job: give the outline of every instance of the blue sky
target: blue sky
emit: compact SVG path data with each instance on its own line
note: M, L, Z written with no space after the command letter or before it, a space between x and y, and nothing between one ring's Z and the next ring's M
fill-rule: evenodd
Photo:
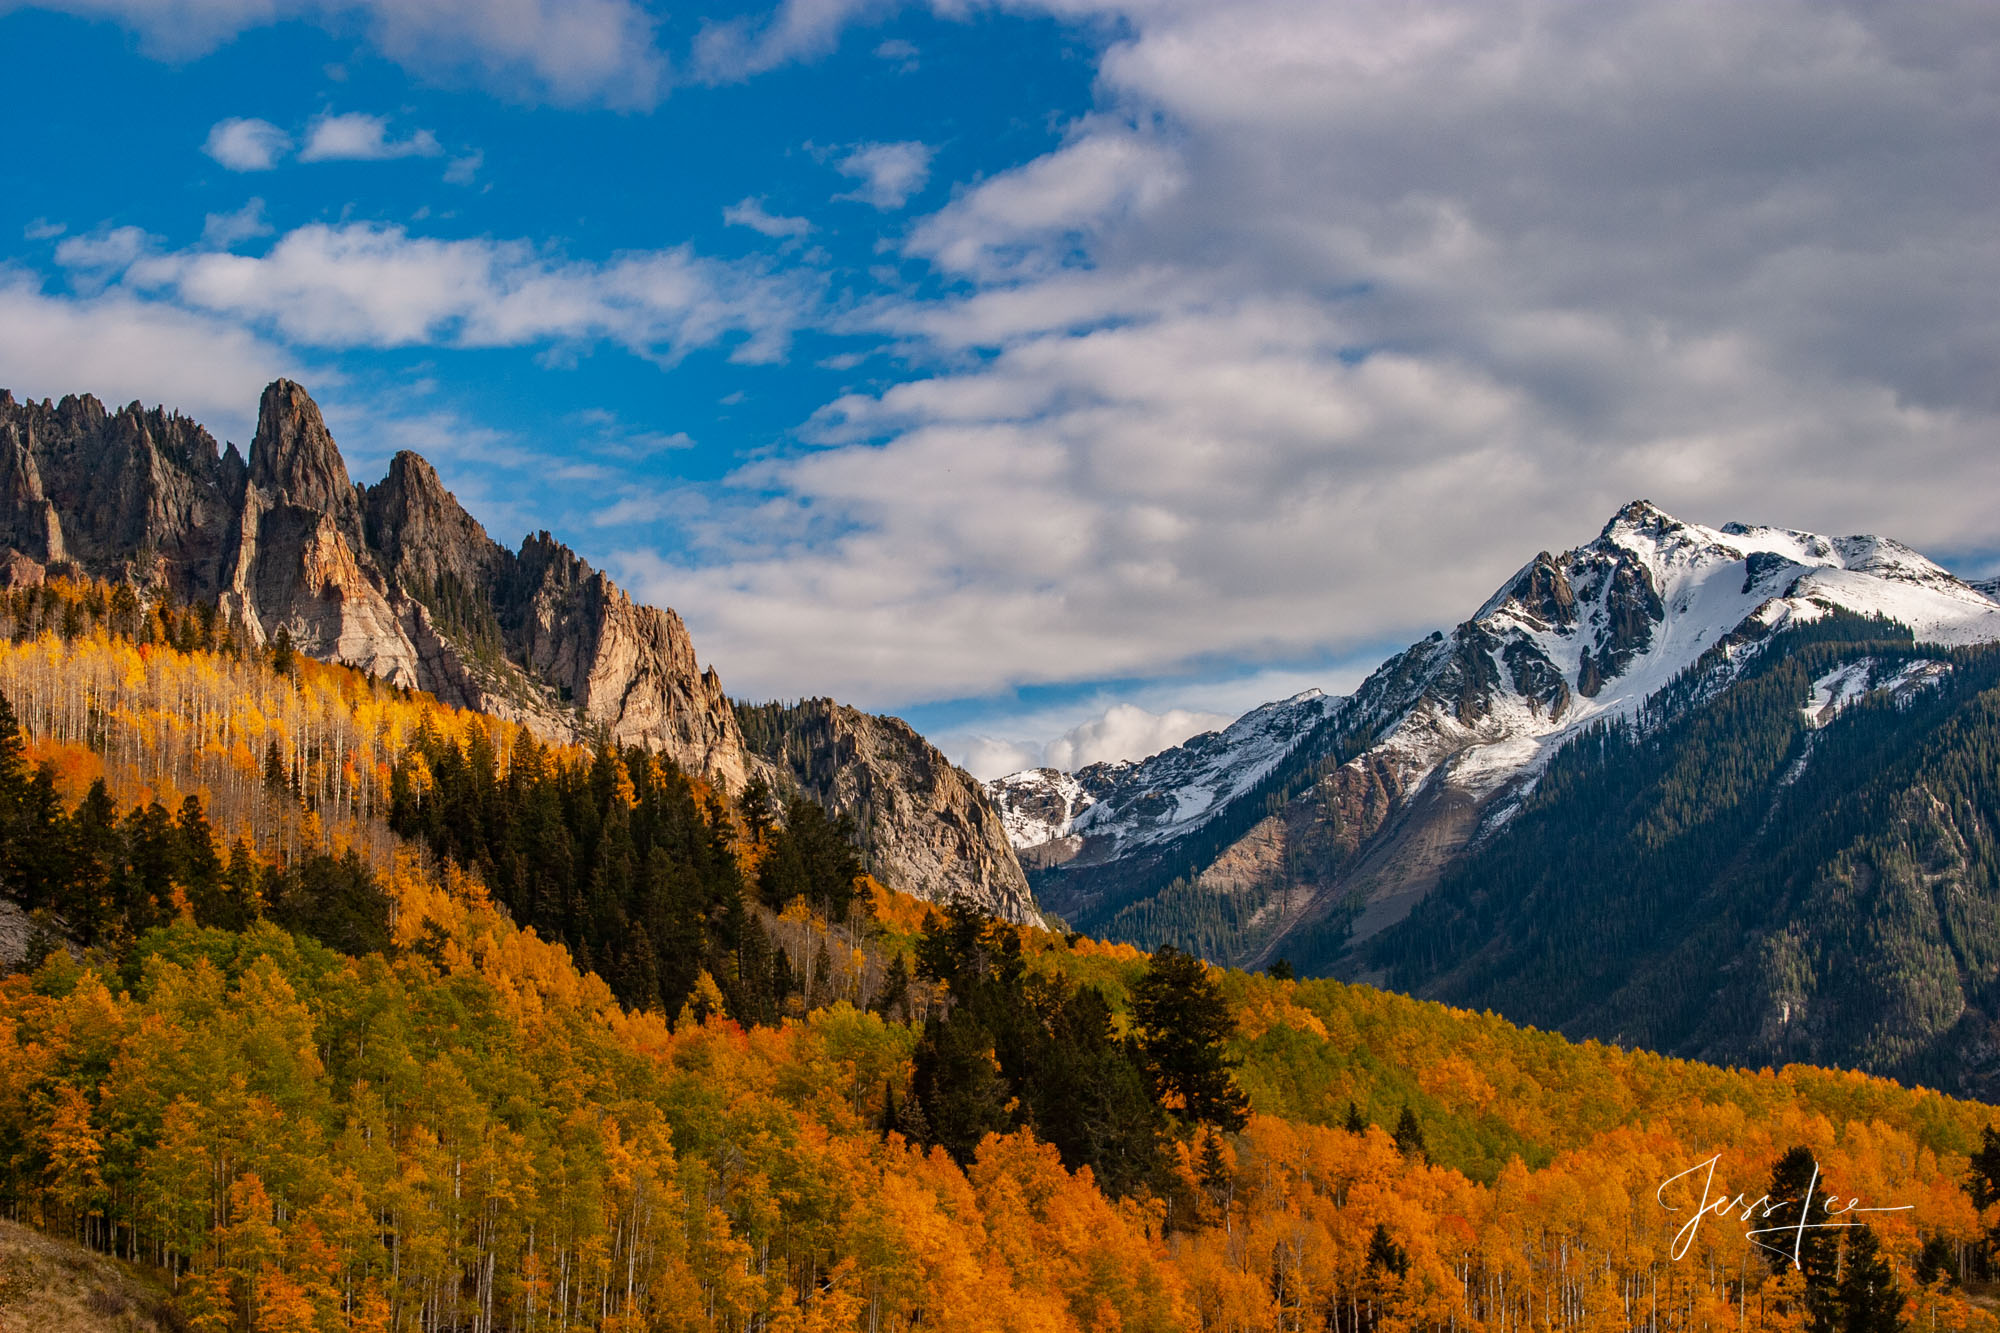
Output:
M1691 519L1892 533L1973 574L1995 572L1999 323L2000 13L1987 4L1341 3L1318 0L789 0L774 7L676 9L629 0L185 0L0 3L13 151L0 163L0 384L37 397L76 390L178 406L242 442L264 380L291 373L317 394L358 478L373 479L397 447L423 451L501 542L546 526L647 598L678 609L735 694L826 694L905 715L977 770L1138 754L1270 697L1352 684L1387 651L1463 616L1534 551L1584 541L1622 501L1644 495Z

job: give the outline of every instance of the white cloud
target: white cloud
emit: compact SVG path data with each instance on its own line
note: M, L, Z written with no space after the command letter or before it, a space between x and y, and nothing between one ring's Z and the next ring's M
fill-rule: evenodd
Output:
M2000 10L1981 4L1730 3L1330 5L1304 0L1098 5L1063 0L1061 13L1123 21L1101 64L1097 106L1053 153L975 185L913 228L906 247L969 295L884 301L853 313L848 328L895 332L919 377L827 405L808 426L817 451L744 469L736 502L676 513L689 555L628 561L683 612L734 687L755 695L825 690L880 707L975 696L1024 684L1161 677L1216 663L1298 662L1455 623L1534 551L1587 539L1619 503L1643 494L1695 519L1888 532L1934 549L1992 549L2000 408L1990 350L2000 343L2000 183L1989 169L2000 109L1987 90L2000 54Z
M285 234L261 257L189 250L148 258L130 268L126 281L143 290L165 293L184 305L269 328L300 344L320 347L442 345L467 347L614 342L642 355L668 362L694 348L729 342L737 360L762 361L778 358L814 299L806 278L773 278L759 269L704 259L687 247L626 253L601 264L557 259L524 242L481 239L447 241L416 237L397 227L313 224Z
M459 185L469 185L473 183L484 162L483 151L475 150L467 154L453 159L448 165L443 177L445 183Z
M876 20L896 8L896 0L783 0L771 17L761 24L747 17L706 25L694 47L694 69L699 76L711 82L734 82L790 62L821 57L836 48L842 30L853 23Z
M880 210L892 210L902 208L912 195L920 191L928 179L933 150L919 141L861 144L836 164L841 172L862 182L857 188L836 198L865 202Z
M69 271L72 282L81 288L91 290L101 287L126 270L153 247L156 239L137 227L128 225L71 237L60 242L55 249L55 261Z
M566 103L601 103L623 107L650 107L667 91L667 61L657 48L655 20L638 0L302 0L94 0L12 0L20 4L115 21L140 34L148 51L161 59L182 60L205 54L244 32L288 20L316 23L345 36L357 23L382 55L420 74L452 82L472 80L501 93Z
M23 228L23 238L30 241L39 241L51 239L61 236L67 231L67 225L38 217Z
M1467 485L1468 472L1523 441L1515 401L1500 387L1386 354L1349 368L1332 354L1342 339L1307 303L1271 301L1193 309L1171 320L1035 339L1004 351L983 368L843 400L821 422L822 451L749 469L737 479L762 500L693 534L715 561L708 567L659 569L655 586L697 624L735 679L776 694L802 686L788 643L825 642L812 664L818 687L872 703L975 695L1014 684L1151 675L1201 655L1334 649L1344 613L1405 623L1412 594L1437 607L1440 588L1463 592L1463 570L1436 559L1416 560L1359 597L1341 565L1364 571L1401 543L1412 513L1455 535L1499 492L1530 511L1546 498L1519 480Z
M142 300L120 290L85 298L48 296L31 276L0 267L0 382L24 398L91 392L112 403L163 403L196 416L221 436L247 441L261 387L280 375L302 377L309 373L293 356L230 322ZM330 383L331 377L321 372L317 382Z
M873 51L877 58L896 65L900 73L910 73L919 68L920 49L914 44L904 39L890 39L879 44Z
M1071 771L1097 763L1141 759L1180 743L1197 734L1220 729L1233 720L1232 716L1176 709L1158 715L1132 704L1117 704L1097 718L1071 729L1044 750L1046 765Z
M573 416L572 421L586 429L576 442L595 456L626 460L637 460L693 448L696 442L686 431L651 429L626 423L617 414L605 409L588 409Z
M391 139L385 118L364 113L344 113L323 116L315 120L299 153L299 161L306 162L341 160L376 161L415 156L432 157L442 155L442 147L432 131L419 129L403 139Z
M1158 714L1132 703L1114 703L1073 726L1053 740L1041 743L982 735L936 738L950 756L976 777L988 780L1030 768L1049 767L1071 771L1101 762L1136 761L1177 745L1193 736L1224 727L1237 715L1172 708Z
M723 217L726 224L746 226L768 237L783 239L803 238L813 230L813 224L805 218L770 214L764 207L762 199L752 197L723 208Z
M206 215L203 233L203 245L217 249L229 249L243 241L270 234L274 230L265 217L265 204L262 198L253 198L240 209L230 213L213 213Z
M945 745L937 736L929 737L950 759L978 779L985 781L1042 766L1041 747L984 736L974 736L955 745Z
M1118 128L1106 128L1077 137L1060 150L989 181L923 222L912 238L910 249L955 272L1004 271L1028 262L1045 267L1077 258L1081 247L1117 224L1157 209L1184 188L1186 167L1171 146Z
M204 153L231 171L244 172L271 170L292 147L292 140L284 130L265 120L254 118L230 118L218 122L212 127L204 146Z

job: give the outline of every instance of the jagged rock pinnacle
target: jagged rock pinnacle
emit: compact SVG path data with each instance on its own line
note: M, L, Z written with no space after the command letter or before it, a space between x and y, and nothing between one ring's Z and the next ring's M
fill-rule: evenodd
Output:
M399 453L381 483L357 489L317 405L300 384L280 379L265 388L247 460L184 417L134 404L112 413L88 395L35 404L0 396L0 582L38 581L56 562L212 603L253 644L285 632L298 651L433 693L442 701L514 718L552 739L640 746L733 790L779 770L749 749L717 673L700 668L687 628L672 611L640 604L546 532L530 537L516 553L498 545L447 490L431 465L414 453ZM1032 913L1017 861L984 794L908 728L856 715L805 762L813 773L847 783L826 796L866 791L872 818L865 835L876 869L910 891L941 897L967 891L1004 916ZM894 736L881 757L858 755L848 741L861 733Z
M320 409L303 387L292 381L280 379L265 388L260 403L258 424L248 457L249 481L294 504L328 514L346 535L358 540L362 529L360 503L338 448L324 422Z

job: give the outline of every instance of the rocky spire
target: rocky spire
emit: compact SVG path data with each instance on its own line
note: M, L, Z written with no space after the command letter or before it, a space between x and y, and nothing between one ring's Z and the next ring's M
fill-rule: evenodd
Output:
M443 485L435 469L419 455L405 450L393 456L387 478L366 490L367 537L392 579L434 590L452 578L466 589L484 589L509 562L509 556Z
M663 754L728 789L783 775L772 762L750 752L716 671L700 667L687 628L673 611L640 604L546 532L529 538L517 553L498 546L416 453L399 453L381 483L357 489L317 406L301 385L281 379L265 389L247 461L184 417L135 405L113 414L88 395L34 405L0 392L0 584L40 579L44 562L61 558L94 575L168 584L179 596L213 601L253 643L285 631L298 651L525 723L553 740L588 741L600 736ZM1033 911L1018 864L985 794L907 728L843 710L819 735L828 753L806 759L823 800L870 815L864 838L880 872L914 893L971 892L997 913L1025 921Z
M54 506L46 499L36 462L15 422L0 422L0 539L39 563L65 558L60 521Z
M360 502L337 447L315 402L301 385L281 378L267 386L260 401L259 417L248 460L250 482L284 501L327 514L351 541L360 544L363 528Z
M92 573L114 577L169 578L180 596L211 596L214 592L220 526L232 502L220 491L213 437L189 419L134 403L112 414L92 396L68 396L57 403L13 400L0 403L0 432L7 456L0 466L0 542L38 560L71 562Z

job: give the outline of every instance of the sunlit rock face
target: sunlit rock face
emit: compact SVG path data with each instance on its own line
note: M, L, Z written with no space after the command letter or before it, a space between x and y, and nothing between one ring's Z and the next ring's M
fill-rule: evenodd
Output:
M752 753L716 671L700 667L688 629L673 611L641 604L545 531L510 550L495 542L416 453L398 453L380 483L356 486L317 405L301 385L281 379L265 389L247 460L188 418L135 404L112 412L89 396L26 404L0 391L0 582L13 587L63 570L132 582L182 600L215 605L234 632L262 645L283 633L299 652L520 722L549 740L640 746L736 792L759 776L780 790L804 788L837 811L855 814L872 870L889 886L938 901L965 894L997 917L1040 920L997 810L985 790L899 720L869 716L825 700L820 724L777 755Z

